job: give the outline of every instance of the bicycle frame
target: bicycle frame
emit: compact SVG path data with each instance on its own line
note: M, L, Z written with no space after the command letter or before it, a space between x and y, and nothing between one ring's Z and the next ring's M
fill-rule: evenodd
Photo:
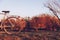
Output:
M4 15L2 20L1 21L1 27L0 25L1 29L3 28L3 24L5 20L5 16L8 17L6 15L8 14L4 12L5 13L0 13L0 14Z

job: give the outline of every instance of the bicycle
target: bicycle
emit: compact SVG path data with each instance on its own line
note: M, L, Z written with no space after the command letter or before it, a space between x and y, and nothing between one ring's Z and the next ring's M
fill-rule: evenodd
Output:
M19 33L20 29L19 28L21 27L16 27L16 24L11 21L11 19L15 19L12 21L16 21L18 18L16 16L12 16L8 17L7 14L9 14L10 11L1 11L4 13L0 13L1 14L5 15L4 16L1 22L0 28L4 30L7 34ZM16 32L13 31L14 27L16 29L18 29L18 31ZM5 18L6 17L8 18Z

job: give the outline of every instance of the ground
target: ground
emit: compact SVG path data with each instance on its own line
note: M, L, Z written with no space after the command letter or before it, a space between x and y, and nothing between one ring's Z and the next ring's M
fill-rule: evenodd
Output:
M38 32L21 32L18 34L11 34L1 33L0 36L0 40L60 40L60 31L40 31Z

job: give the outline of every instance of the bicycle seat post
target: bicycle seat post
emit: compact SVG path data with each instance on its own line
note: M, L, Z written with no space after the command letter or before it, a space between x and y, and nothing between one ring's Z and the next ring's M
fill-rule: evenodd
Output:
M4 15L3 19L4 21L7 16L8 18L7 14L11 11L2 11Z

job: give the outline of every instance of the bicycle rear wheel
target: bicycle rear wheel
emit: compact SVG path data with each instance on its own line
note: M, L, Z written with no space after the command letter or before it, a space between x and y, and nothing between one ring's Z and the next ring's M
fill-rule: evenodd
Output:
M6 19L4 23L4 31L8 34L18 34L20 31L20 27L15 25L17 24L15 22L17 18L15 17L10 17Z

